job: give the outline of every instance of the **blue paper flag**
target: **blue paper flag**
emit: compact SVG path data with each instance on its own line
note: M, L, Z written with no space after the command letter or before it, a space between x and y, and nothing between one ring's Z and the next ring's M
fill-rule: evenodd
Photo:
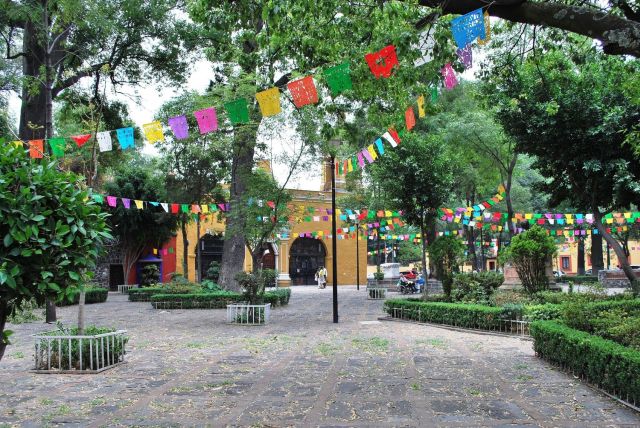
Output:
M134 147L134 131L132 127L125 128L121 128L116 130L118 141L122 150Z
M483 13L481 8L454 19L451 22L451 27L454 39L459 48L463 49L478 37L485 40L486 36Z
M384 147L381 139L379 137L375 142L376 145L381 156L382 155L384 154Z

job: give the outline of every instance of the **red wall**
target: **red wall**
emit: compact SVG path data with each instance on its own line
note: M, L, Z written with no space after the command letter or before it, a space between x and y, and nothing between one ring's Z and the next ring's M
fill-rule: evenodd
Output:
M169 282L172 274L176 272L176 237L174 236L158 250L157 258L158 257L162 259L162 275L161 282ZM137 263L131 270L129 274L129 283L134 284L138 283L137 272ZM150 254L153 254L153 247L147 247L143 252L141 258L143 258ZM167 249L167 255L163 254L163 250ZM173 253L168 252L171 247L173 249Z

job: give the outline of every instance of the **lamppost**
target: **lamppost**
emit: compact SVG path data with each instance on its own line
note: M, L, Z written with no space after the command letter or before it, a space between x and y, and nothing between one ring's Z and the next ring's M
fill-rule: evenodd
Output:
M359 269L359 237L360 223L359 218L356 224L356 272L357 290L359 291L360 282Z
M340 140L330 140L329 143L331 178L332 202L332 266L333 288L333 323L338 323L338 305L337 282L337 239L336 216L336 188L335 165L335 155L336 149L340 144Z

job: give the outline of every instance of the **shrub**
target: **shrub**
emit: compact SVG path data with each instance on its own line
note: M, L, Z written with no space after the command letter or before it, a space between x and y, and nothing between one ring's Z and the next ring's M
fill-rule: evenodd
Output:
M550 304L533 305L529 305L524 307L523 318L528 321L547 320L554 320L562 318L562 305L548 303Z
M577 284L581 284L598 282L598 278L597 275L575 275L577 276L570 277L567 279Z
M235 279L243 290L243 294L246 300L251 304L261 304L263 300L264 288L264 284L259 275L254 273L240 272L234 276Z
M424 294L420 300L427 302L451 302L451 298L447 296L444 294Z
M20 306L16 306L12 312L7 319L7 322L14 324L19 324L32 322L41 320L43 317L34 312L37 310L41 310L41 313L43 308L38 305L36 301L32 299L23 301Z
M91 287L85 289L85 304L103 303L107 301L108 295L108 290L104 288L100 287ZM65 299L57 303L58 306L67 306L74 305L79 303L80 294L79 292L73 294L70 300L69 299Z
M223 291L203 293L196 293L178 294L174 293L166 294L156 294L149 297L152 303L163 302L162 309L220 309L225 308L227 304L241 303L246 302L245 296L239 293L221 290ZM264 303L271 303L272 306L286 305L289 301L291 293L291 289L281 289L264 293L263 297Z
M531 296L524 292L516 290L497 290L493 295L491 300L495 306L502 306L506 304L518 304L525 305L531 303Z
M289 301L291 294L291 288L282 288L274 290L264 293L264 299L266 303L270 303L274 306L280 306L287 305Z
M553 363L561 365L577 376L584 376L591 382L610 392L615 393L631 402L640 402L640 352L608 340L582 332L552 321L536 321L531 324L530 329L531 334L534 339L534 349L537 355Z
M537 226L533 226L532 228L512 238L510 246L503 251L503 260L512 263L516 270L524 288L529 293L533 293L547 289L549 284L546 274L546 267L549 261L556 251L556 246L553 238L548 235L545 230Z
M263 288L270 287L274 287L277 285L278 271L273 269L262 269L259 274L263 284Z
M154 264L148 264L142 268L141 273L141 277L140 286L144 287L149 286L156 284L160 281L160 272L158 266Z
M384 302L384 308L386 312L393 316L393 308L403 309L403 317L423 322L431 322L469 328L490 329L498 328L500 325L499 321L502 313L502 308L493 307L469 304L426 302L409 301L405 299L390 299Z
M211 281L215 283L219 280L221 264L217 261L212 261L209 265L205 274L205 279L211 280Z
M166 293L169 291L165 288L161 287L146 287L144 288L138 288L130 289L128 293L128 297L129 301L134 302L141 302L150 301L151 296L157 294Z
M501 314L501 318L505 319L514 320L522 320L524 313L524 305L517 303L507 303L501 307L502 311Z
M615 310L621 310L631 316L640 316L640 299L625 299L621 300L607 300L593 303L585 304L578 302L572 302L564 305L562 312L562 320L570 327L587 332L594 332L593 320L599 319L604 312Z
M436 267L438 277L442 283L444 292L447 296L451 295L453 280L453 273L457 271L464 254L464 246L461 241L454 236L450 235L445 235L436 239L429 247L429 255L433 260Z
M223 290L221 286L220 286L216 283L210 280L203 280L201 283L201 287L203 291L208 292L221 291Z
M381 271L379 265L377 269L377 270L373 275L374 279L379 281L384 279L384 272Z
M504 281L504 277L502 274L493 272L483 272L479 273L461 273L453 276L452 292L451 296L453 301L476 302L474 303L488 304L495 291Z

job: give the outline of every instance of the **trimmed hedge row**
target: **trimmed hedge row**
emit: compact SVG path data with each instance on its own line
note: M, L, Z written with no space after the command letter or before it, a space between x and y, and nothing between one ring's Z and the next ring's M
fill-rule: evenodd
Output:
M242 294L226 291L217 291L219 292L175 294L157 294L149 296L152 304L162 303L162 309L224 309L229 304L245 302L246 298ZM264 293L264 303L271 303L272 307L284 305L288 304L291 293L291 289L280 289Z
M502 308L479 305L451 303L409 301L405 299L390 299L385 301L384 306L384 310L394 317L394 309L401 309L402 316L397 313L395 315L422 322L429 322L469 328L484 329L494 329L500 327L500 323Z
M153 287L144 287L142 288L133 288L128 291L128 296L129 301L136 302L140 302L151 301L151 296L158 294L167 294L167 288Z
M553 321L535 321L530 326L530 331L534 341L534 349L538 356L552 362L560 365L577 375L586 377L589 381L610 392L630 402L640 402L640 352L594 335L568 327Z
M108 294L108 290L104 288L98 287L93 288L89 288L85 289L85 304L103 303L107 300ZM74 295L72 300L64 300L55 304L58 306L68 306L72 305L79 304L80 292Z

